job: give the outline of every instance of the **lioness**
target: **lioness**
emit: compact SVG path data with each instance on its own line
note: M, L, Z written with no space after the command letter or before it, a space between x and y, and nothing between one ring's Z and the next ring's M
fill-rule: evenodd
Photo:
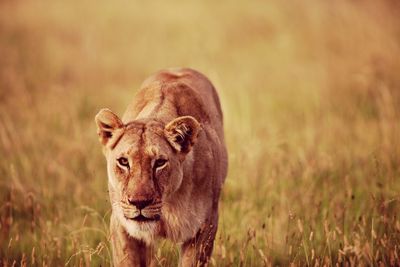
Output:
M144 81L141 88L121 119L109 109L102 109L95 117L99 137L107 163L109 193L112 207L110 230L113 250L113 261L115 266L147 266L155 264L152 258L154 241L158 238L167 238L181 245L180 266L206 266L211 254L218 224L218 204L221 188L227 172L227 154L224 140L222 111L217 93L210 81L199 72L189 69L172 69L158 72Z

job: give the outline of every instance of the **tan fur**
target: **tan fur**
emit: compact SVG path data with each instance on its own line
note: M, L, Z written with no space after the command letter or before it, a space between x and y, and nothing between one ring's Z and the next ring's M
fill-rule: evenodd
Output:
M115 266L152 266L153 243L158 238L167 238L181 245L181 266L203 266L207 264L212 250L218 223L218 204L221 188L225 178L227 169L227 155L224 141L222 112L216 91L207 78L198 72L190 69L172 69L158 72L146 80L121 119L108 109L101 110L95 118L99 136L107 162L110 198L112 206L111 227L111 240L113 248L113 260ZM137 204L137 200L151 200L151 204L141 209ZM137 221L138 215L146 217L146 221Z

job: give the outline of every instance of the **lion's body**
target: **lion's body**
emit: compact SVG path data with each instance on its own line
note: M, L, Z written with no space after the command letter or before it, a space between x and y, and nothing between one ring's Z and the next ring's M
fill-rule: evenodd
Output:
M190 69L173 69L159 72L147 79L118 124L121 132L101 133L114 142L108 142L109 147L105 152L108 162L109 188L113 211L111 222L111 231L115 265L126 266L141 266L151 263L149 250L156 238L163 237L182 244L182 254L181 265L186 266L205 265L211 253L218 222L218 202L221 189L227 170L227 155L224 141L222 112L217 94L212 84L202 74ZM125 193L141 197L146 196L160 200L161 209L156 205L152 208L141 210L142 214L151 217L160 214L160 221L147 223L136 222L123 218L136 212L118 204L124 197ZM122 153L132 155L132 169L124 176L114 164L115 158ZM168 164L164 171L153 167L155 157L162 154L168 156ZM189 141L178 139L193 135ZM168 131L170 127L174 130L170 136ZM106 115L103 121L107 121L110 115ZM116 178L127 176L131 178ZM176 120L175 124L170 122Z

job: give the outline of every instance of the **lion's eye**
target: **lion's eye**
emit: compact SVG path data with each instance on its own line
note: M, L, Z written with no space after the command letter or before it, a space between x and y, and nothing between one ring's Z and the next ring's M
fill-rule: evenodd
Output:
M117 159L118 164L123 167L129 168L129 163L128 159L124 157L121 157Z
M154 167L157 168L163 167L167 162L167 160L165 159L157 159L154 164Z

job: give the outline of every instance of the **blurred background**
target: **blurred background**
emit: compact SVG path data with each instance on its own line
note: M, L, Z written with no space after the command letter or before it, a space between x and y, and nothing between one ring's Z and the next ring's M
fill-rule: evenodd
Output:
M0 8L0 266L109 266L111 261L108 226L110 206L108 201L106 167L97 138L94 117L100 108L107 107L121 115L144 79L159 69L181 66L197 69L209 77L219 92L224 111L226 140L229 152L229 172L221 199L219 229L210 266L265 266L400 265L399 177L400 139L400 3L394 0L308 1L99 1L1 0ZM160 241L155 252L158 266L176 266L180 251L166 241Z

